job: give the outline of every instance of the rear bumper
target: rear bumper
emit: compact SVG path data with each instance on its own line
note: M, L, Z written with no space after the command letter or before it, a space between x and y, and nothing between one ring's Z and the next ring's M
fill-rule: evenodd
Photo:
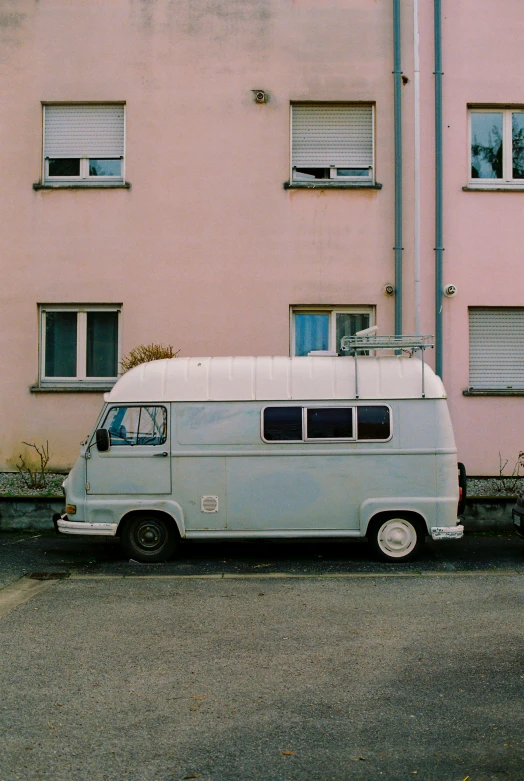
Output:
M437 540L458 539L462 538L464 533L464 525L458 525L454 527L432 527L430 530L430 534L433 540Z
M93 523L69 521L67 514L62 514L57 518L53 516L53 521L56 531L60 533L79 535L102 536L116 536L117 524Z

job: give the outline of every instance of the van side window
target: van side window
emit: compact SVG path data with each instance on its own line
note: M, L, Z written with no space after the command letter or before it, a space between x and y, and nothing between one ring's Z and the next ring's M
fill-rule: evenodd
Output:
M359 440L385 440L389 439L391 435L390 414L390 409L386 406L372 405L374 406L357 406L357 436Z
M309 407L304 410L300 407L266 407L263 413L263 438L267 441L349 440L356 441L386 441L390 439L391 431L390 408L385 405L363 405L355 407ZM303 410L305 414L305 432L303 432Z
M342 407L338 408L307 408L307 439L353 439L353 409L349 407Z
M109 430L111 441L111 446L158 445L165 444L167 437L167 412L165 407L155 406L133 406L131 407L112 407L106 416L103 427Z
M263 417L263 438L268 441L303 441L302 424L302 407L265 407Z

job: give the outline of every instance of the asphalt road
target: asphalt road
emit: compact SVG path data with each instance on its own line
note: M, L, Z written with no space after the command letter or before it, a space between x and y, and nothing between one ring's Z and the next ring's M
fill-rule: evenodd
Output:
M184 543L177 558L163 564L147 565L129 561L115 539L81 537L33 532L0 532L0 588L26 574L42 572L79 572L87 574L146 575L195 575L281 573L308 575L359 573L364 574L402 572L412 573L502 570L514 569L524 573L524 541L512 533L488 533L468 534L460 541L427 542L419 559L411 563L395 565L375 561L370 547L365 540L352 540L269 542L261 541L209 543Z
M523 653L524 543L509 535L469 536L461 542L429 544L420 560L397 568L372 562L367 543L187 545L180 560L152 567L126 561L114 543L29 534L2 534L0 544L0 606L0 781L13 779L171 781L193 778L209 781L256 779L271 781L387 780L482 781L524 779ZM35 580L27 575L64 572L71 576L60 580Z

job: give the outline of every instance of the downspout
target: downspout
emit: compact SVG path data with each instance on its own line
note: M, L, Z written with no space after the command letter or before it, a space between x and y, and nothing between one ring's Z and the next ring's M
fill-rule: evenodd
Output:
M419 28L419 0L414 0L413 12L414 46L414 298L415 320L415 334L420 336L421 330L421 199L421 143L420 120L420 51Z
M443 259L443 178L442 155L442 51L441 24L441 0L434 0L434 17L435 79L435 338L436 360L436 374L442 378L443 370L442 319Z
M400 0L393 0L393 8L394 78L394 128L395 182L395 240L394 244L395 262L395 335L402 335L402 232L402 125L401 92L402 86Z

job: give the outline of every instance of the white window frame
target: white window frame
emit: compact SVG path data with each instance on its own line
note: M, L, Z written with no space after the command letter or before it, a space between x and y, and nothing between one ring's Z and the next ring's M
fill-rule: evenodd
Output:
M336 184L346 183L355 186L370 186L375 185L376 153L375 134L375 104L371 101L357 103L353 102L334 103L318 101L307 103L293 101L290 105L290 164L289 181L291 185L299 183L305 184L309 187L322 186L327 183ZM305 180L297 177L293 163L293 107L302 105L321 106L337 106L349 108L363 106L371 108L372 164L368 169L368 176L343 176L338 173L345 168L361 168L357 166L335 166L328 159L324 167L328 175L323 178Z
M329 342L328 351L338 351L336 344L336 314L369 314L369 327L375 326L375 307L370 305L362 306L353 305L341 306L317 305L293 305L290 309L290 356L295 357L296 332L295 327L295 314L319 314L326 313L330 315L329 326Z
M513 169L512 117L513 113L524 113L524 106L501 106L491 105L486 107L478 106L472 106L468 108L468 188L491 188L495 189L506 188L524 189L524 179L514 179L512 175ZM486 113L502 114L503 169L503 178L472 178L471 174L472 160L472 116L476 113L488 114Z
M86 373L87 365L87 314L93 312L118 312L117 363L119 367L122 355L121 346L122 335L121 320L123 307L119 304L82 305L72 304L39 304L39 321L40 385L61 387L78 386L84 387L111 386L117 381L118 375L110 377L87 377ZM45 373L46 357L46 316L48 312L77 312L77 338L76 377L47 377Z
M116 101L91 103L87 102L72 102L65 103L42 103L42 184L47 185L58 186L62 185L66 186L74 184L94 187L98 186L119 185L125 184L126 136L127 113L125 103ZM110 176L90 176L89 171L89 160L96 158L74 156L66 159L79 159L80 163L79 176L49 176L49 159L45 154L46 142L45 138L46 120L45 115L47 106L60 106L83 106L96 105L119 106L123 107L123 155L108 157L100 156L95 159L120 159L121 167L120 175Z
M49 158L44 158L44 166L43 181L48 184L58 185L63 184L74 183L94 185L99 184L107 184L111 183L120 184L124 182L124 157L116 158L117 157L106 158L95 158L98 159L105 159L112 160L119 159L121 163L121 174L108 176L91 176L89 173L89 163L91 158L82 158L70 158L80 160L80 167L79 176L49 176Z

